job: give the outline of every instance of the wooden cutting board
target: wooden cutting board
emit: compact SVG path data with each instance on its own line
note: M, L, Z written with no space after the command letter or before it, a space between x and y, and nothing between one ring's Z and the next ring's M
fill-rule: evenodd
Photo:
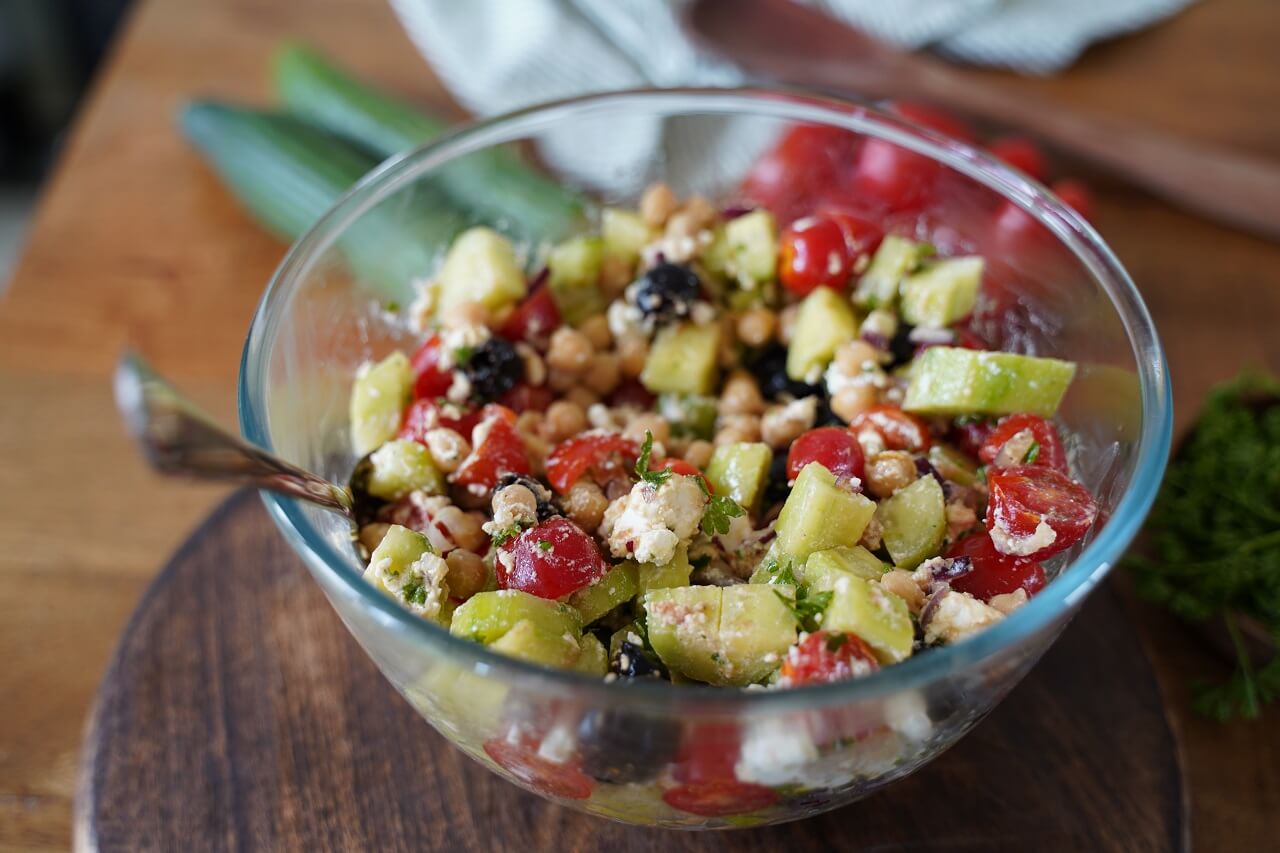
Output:
M76 811L77 848L111 850L611 850L890 850L1182 850L1188 847L1186 796L1177 750L1149 663L1113 592L1099 591L1038 666L978 728L933 764L864 801L813 819L778 827L721 833L688 833L630 828L552 805L497 778L452 747L403 702L353 640L271 523L255 492L234 495L195 533L153 584L133 616L102 685L84 749Z

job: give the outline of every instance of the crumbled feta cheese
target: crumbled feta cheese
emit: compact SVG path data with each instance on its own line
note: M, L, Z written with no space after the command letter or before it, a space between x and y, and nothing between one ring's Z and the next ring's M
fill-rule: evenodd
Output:
M1016 433L1006 441L990 465L997 468L1006 467L1022 464L1035 442L1035 437L1030 429L1023 429Z
M447 573L447 563L436 554L428 552L403 570L396 570L391 557L385 557L369 565L364 576L386 594L400 603L402 607L422 618L433 619L439 615L441 606L448 596Z
M928 738L932 732L933 726L927 710L927 704L922 694L917 691L908 691L892 694L887 698L884 708L884 717L890 728L912 741L922 741Z
M849 764L849 753L839 749L824 760L806 726L798 723L795 719L771 718L754 723L747 728L738 760L735 765L735 774L739 780L770 786L796 784L815 789L827 789L840 787L853 780L854 774Z
M939 598L925 607L931 607L927 621L923 626L925 642L931 644L937 642L954 643L978 632L1001 620L1005 614L969 594L952 590L946 590L937 594Z
M411 329L420 334L425 334L430 328L439 300L440 285L438 281L432 280L421 280L413 282L415 296L409 308L408 322Z
M644 314L636 306L623 299L619 299L612 302L607 309L606 316L610 331L614 338L620 338L632 333L643 333Z
M1051 545L1057 538L1056 531L1042 518L1031 536L1014 536L998 520L990 531L992 542L997 551L1010 556L1027 556L1038 552Z
M452 374L452 382L445 395L446 399L454 403L461 403L465 401L470 397L471 391L471 384L467 375L462 371L454 371Z
M1029 599L1025 589L1020 588L1009 593L1005 593L993 596L988 602L990 606L1007 615L1022 606L1026 604Z
M647 482L636 483L628 494L614 501L605 512L600 533L607 539L612 556L663 565L670 562L680 544L689 542L698 530L707 499L692 477L676 475L657 488Z

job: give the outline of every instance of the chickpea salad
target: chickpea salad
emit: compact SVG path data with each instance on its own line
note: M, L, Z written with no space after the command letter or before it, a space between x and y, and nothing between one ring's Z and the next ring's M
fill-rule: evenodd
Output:
M933 247L846 212L820 208L781 227L768 208L722 210L698 195L682 200L661 183L644 192L637 210L604 208L597 229L524 258L505 236L481 226L460 234L408 313L420 344L361 367L350 402L351 437L359 462L351 483L365 517L358 538L369 557L365 578L409 612L508 656L613 680L645 678L733 687L786 687L856 678L979 632L1028 602L1047 582L1043 561L1080 541L1099 516L1095 499L1072 475L1054 415L1076 372L1071 362L994 350L970 325L986 268L982 256L941 256Z

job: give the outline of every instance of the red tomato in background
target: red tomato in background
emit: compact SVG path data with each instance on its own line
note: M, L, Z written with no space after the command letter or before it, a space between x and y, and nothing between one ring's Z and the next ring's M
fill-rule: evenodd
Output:
M915 210L924 206L941 168L936 162L923 155L881 139L867 139L862 146L852 178L852 191L855 197L863 196L875 199L889 211ZM891 111L910 121L971 144L975 140L970 129L956 118L943 110L918 103L898 102L889 107Z
M439 335L433 335L423 343L411 358L411 366L414 376L414 395L419 398L437 398L444 395L452 383L452 371L440 367L440 355L441 343Z
M805 432L792 444L787 457L787 477L793 482L806 465L816 461L837 477L854 477L861 479L864 475L865 461L862 449L855 435L846 429L835 427L821 427Z
M437 427L452 429L469 440L473 430L480 420L481 412L470 407L449 405L441 407L433 398L418 398L405 411L397 438L414 440L425 445L425 435L431 429ZM446 413L461 412L460 416L456 417Z
M627 476L639 457L640 449L635 442L615 433L588 432L569 439L556 446L547 457L545 466L548 481L561 494L567 493L581 477L591 474L596 481L603 483L617 476Z
M530 474L531 467L523 442L516 428L516 414L507 408L496 404L489 404L484 407L481 421L473 431L472 439L473 449L454 475L454 482L463 485L474 485L493 488L502 474L509 473Z
M561 319L550 289L545 285L539 285L532 290L503 324L499 330L501 336L513 342L524 341L541 350L548 348L550 335L561 325Z
M789 686L840 681L857 677L873 672L879 668L878 662L868 645L854 633L818 631L809 635L789 652L782 665L781 675Z
M1019 413L1002 418L990 432L979 449L978 458L985 464L992 465L1008 441L1024 430L1029 431L1038 446L1034 460L1019 460L1018 464L1044 465L1064 473L1068 472L1067 458L1058 430L1050 421L1033 414Z
M1044 154L1034 142L1024 137L1011 136L997 139L988 146L988 150L991 155L1037 181L1044 182L1048 173Z
M986 525L989 530L1000 529L1014 537L1031 537L1043 520L1056 534L1053 542L1025 556L1031 559L1042 559L1062 551L1079 541L1097 518L1097 503L1087 489L1058 470L1046 466L1023 465L988 470L989 497Z
M1086 220L1091 220L1093 215L1093 197L1091 192L1085 184L1079 180L1067 178L1054 182L1051 186L1052 191L1058 196L1063 203L1070 207Z
M736 778L735 766L740 755L741 743L740 729L738 723L698 723L689 725L680 744L672 771L675 781L691 784L725 780L732 780Z
M760 810L774 804L780 796L772 789L762 785L751 783L724 780L697 784L683 785L663 792L663 799L667 804L679 810L705 817L713 817L743 814Z
M568 518L557 516L524 531L520 535L501 546L501 551L510 556L510 563L500 556L495 562L498 586L502 589L517 589L538 597L555 600L564 597L596 581L608 571L609 565L602 556L593 537Z
M889 106L889 111L917 124L969 144L976 143L976 137L971 127L953 113L941 108L917 102L897 101Z
M741 186L740 193L744 198L767 206L783 224L809 212L840 183L850 166L859 143L859 136L849 131L822 125L799 124L785 131L775 146L754 163Z
M484 751L497 764L523 783L543 794L568 799L588 799L592 792L592 781L581 772L576 761L558 764L538 755L537 745L526 738L518 743L513 743L505 738L493 738L483 744Z
M944 556L951 558L964 557L970 559L971 571L950 580L950 584L953 589L970 594L984 601L988 601L996 595L1015 592L1019 588L1024 589L1029 597L1034 595L1044 587L1046 579L1042 566L1033 560L1005 555L996 549L988 532L984 531L969 536L953 544Z
M918 416L906 413L894 406L886 404L878 404L856 415L848 427L849 432L855 436L864 429L869 428L874 430L880 435L888 449L921 452L927 450L932 443L927 423Z
M544 411L555 399L555 394L549 389L544 386L533 386L522 382L509 389L497 402L517 413L531 410L536 411Z
M622 407L629 406L641 409L649 409L658 398L636 379L626 379L607 398L608 406L613 407Z
M779 276L785 287L798 296L805 296L821 285L841 290L848 284L853 273L874 252L883 235L878 227L864 220L846 213L828 212L798 220L784 230L780 238Z
M1053 238L1049 231L1023 210L1011 201L1004 201L997 209L992 226L993 251L1014 254L1043 250L1053 244ZM1066 204L1087 220L1091 218L1093 211L1092 194L1082 182L1072 179L1063 179L1052 184L1051 189Z
M676 474L690 476L696 476L702 479L704 485L710 494L714 494L714 490L708 478L693 464L683 459L670 458L662 461L651 467L655 470L669 470Z

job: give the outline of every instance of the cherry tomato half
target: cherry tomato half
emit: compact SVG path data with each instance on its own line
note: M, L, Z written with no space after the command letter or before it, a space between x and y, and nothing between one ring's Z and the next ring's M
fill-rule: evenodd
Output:
M1023 556L1035 559L1042 559L1064 550L1080 540L1097 518L1098 510L1096 502L1088 490L1059 471L1043 465L1020 465L989 470L987 478L990 495L986 523L989 530L1018 538L1033 537L1042 521L1055 532L1053 541ZM998 538L993 536L999 550Z
M1005 555L996 549L987 530L969 536L953 544L945 556L949 558L965 557L970 560L972 570L951 580L950 584L953 589L970 594L984 601L988 601L996 595L1015 592L1019 588L1024 589L1029 597L1035 595L1047 582L1042 566L1033 560Z
M480 410L465 406L439 405L435 398L418 398L405 411L397 438L414 440L425 444L425 434L433 428L441 427L454 430L469 440L473 430L480 420L481 414Z
M788 129L773 148L756 161L743 182L740 192L745 199L762 204L770 209L781 222L786 223L808 212L840 182L857 149L858 137L852 132L824 125L800 124Z
M527 474L532 472L526 449L515 425L516 414L502 405L490 404L484 407L481 421L472 432L473 449L454 475L454 482L463 485L474 485L493 488L502 474L509 473Z
M954 423L949 432L950 441L971 457L977 458L980 451L994 427L993 422L986 420L966 420Z
M411 365L414 376L414 395L419 398L438 398L446 393L453 381L452 371L440 367L441 341L439 335L433 335L425 341L413 355L411 359Z
M865 464L864 454L855 434L846 429L835 427L819 427L805 432L791 446L787 459L787 478L793 482L806 465L816 461L837 477L855 477L860 479L864 476Z
M691 463L683 459L675 458L668 458L653 466L655 470L669 470L676 474L690 476L697 476L701 478L708 492L714 495L714 490L709 480L704 473Z
M781 676L789 686L840 681L872 673L879 668L878 662L868 645L854 633L817 631L792 648L784 660L781 670Z
M1044 155L1037 144L1026 137L1010 136L995 140L988 147L989 154L1036 180L1043 182L1047 176L1047 169Z
M780 238L779 276L784 286L797 295L803 297L821 285L841 290L848 284L853 272L878 247L882 234L878 227L849 214L830 212L798 220L784 230Z
M979 449L978 456L983 463L990 465L995 462L1008 442L1017 435L1025 431L1029 433L1033 443L1024 458L1015 460L1015 464L1031 464L1048 466L1064 473L1068 472L1067 457L1057 428L1049 421L1039 416L1027 413L1019 413L1002 418L990 432Z
M582 476L590 474L598 481L604 482L616 476L624 475L633 468L641 450L636 443L615 433L588 432L569 439L556 446L547 457L545 466L548 480L558 493L565 494Z
M501 336L513 342L525 341L541 351L548 347L551 334L560 326L560 317L558 309L548 286L541 285L534 288L502 325L499 331Z
M543 794L568 799L588 799L592 792L592 781L577 768L576 762L558 764L538 755L536 747L526 743L512 743L504 738L495 738L483 743L484 751L493 761L523 783Z
M871 407L855 416L849 425L849 430L855 437L864 429L871 428L880 435L887 449L923 452L929 448L931 441L927 423L920 417L907 413L892 405L880 404Z
M608 571L609 566L600 553L593 537L568 518L557 516L524 531L520 535L501 546L503 554L494 562L498 585L502 589L517 589L545 599L560 599L596 581Z
M774 804L780 797L773 789L758 784L725 780L685 785L665 791L662 798L667 804L679 810L705 817L713 817L742 814L760 810Z
M735 723L695 723L688 727L681 741L672 770L673 778L679 782L693 784L717 781L733 781L736 777L735 766L740 755L741 745L740 727Z

